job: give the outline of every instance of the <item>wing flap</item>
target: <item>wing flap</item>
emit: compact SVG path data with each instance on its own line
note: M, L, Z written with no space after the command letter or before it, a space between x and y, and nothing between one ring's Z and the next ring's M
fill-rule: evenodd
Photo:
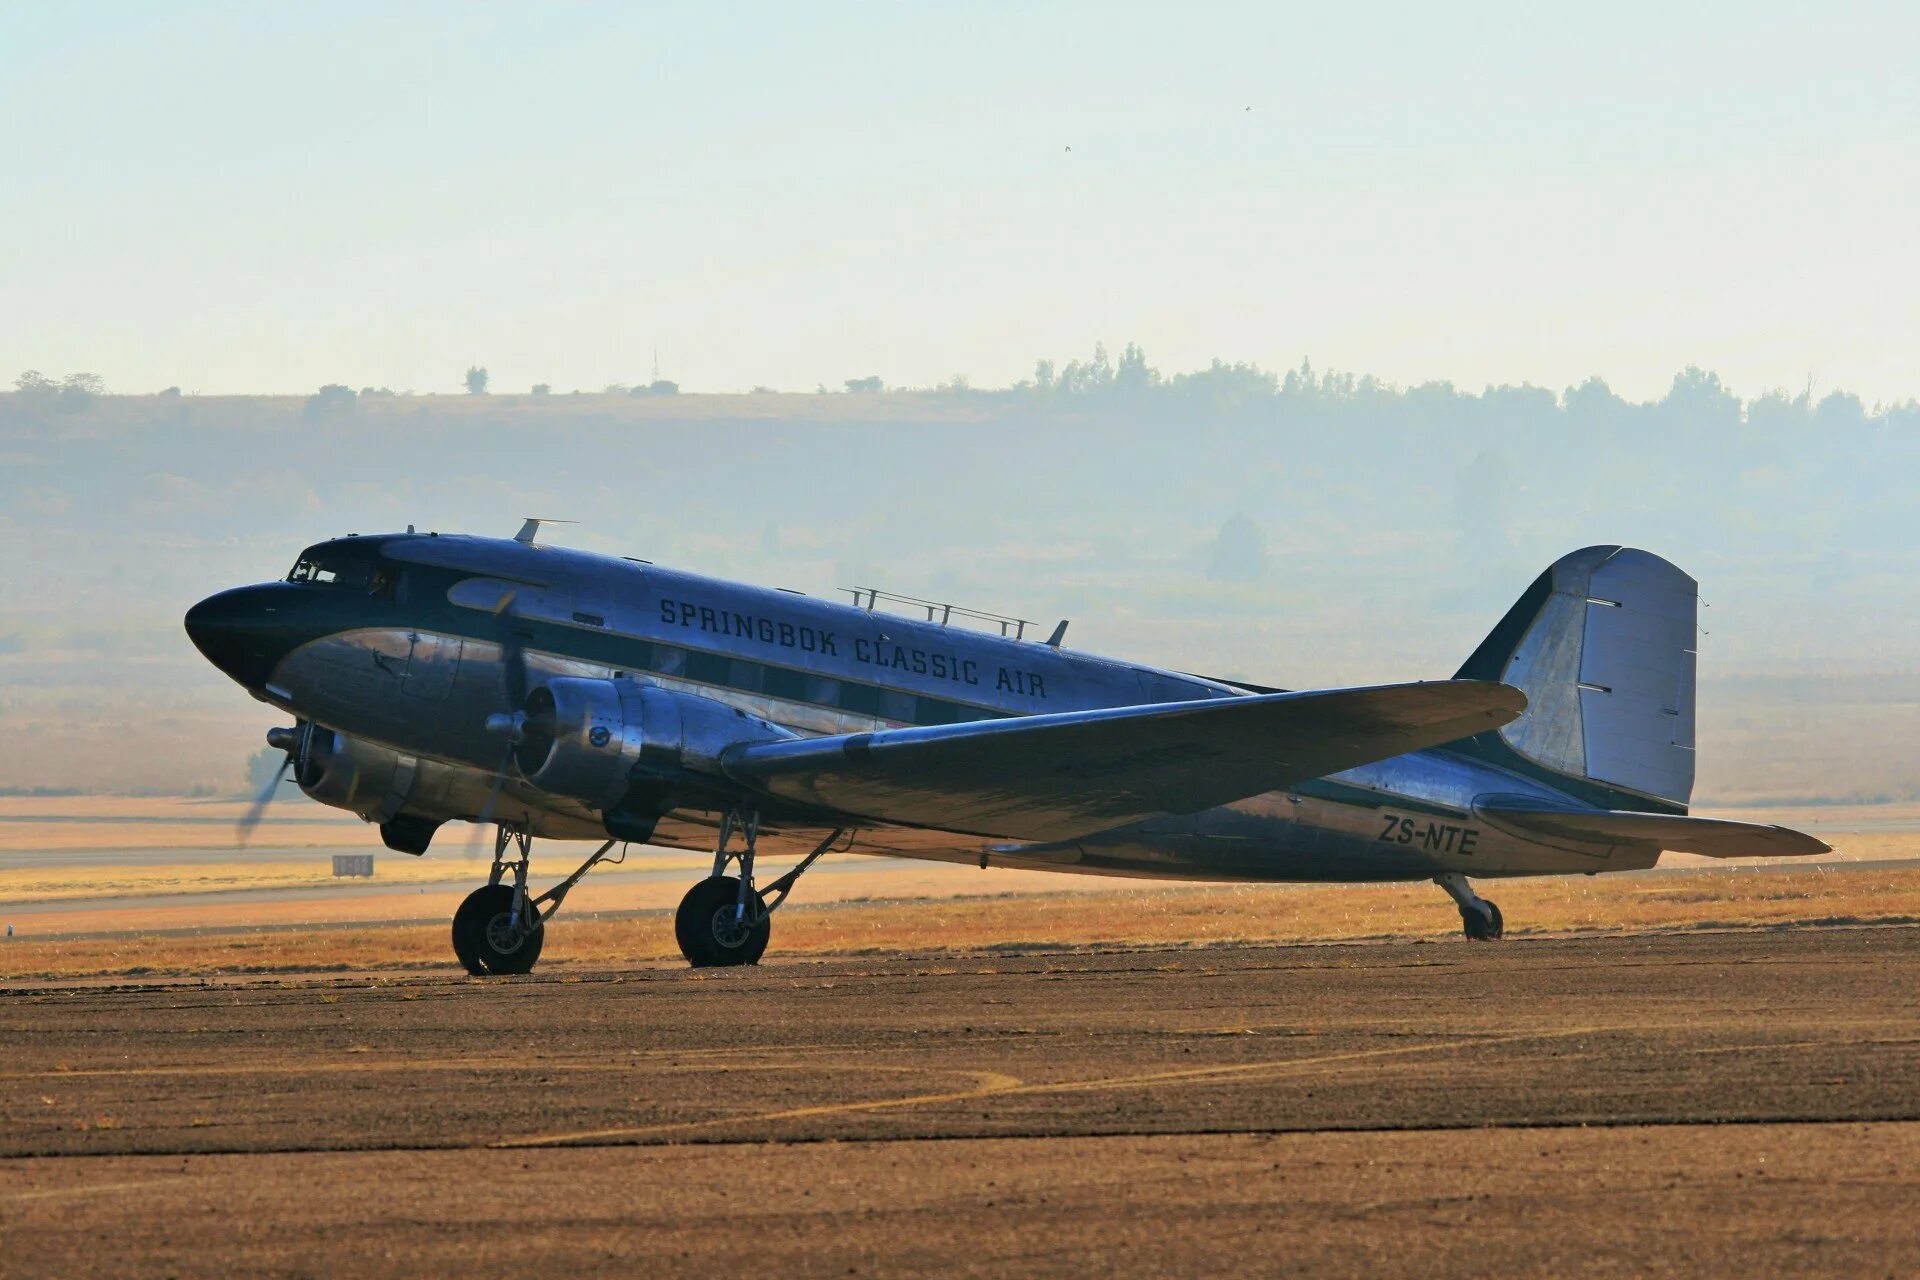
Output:
M1585 842L1655 844L1661 849L1720 858L1811 856L1830 852L1830 846L1814 837L1786 827L1687 815L1669 815L1627 811L1583 810L1526 805L1477 805L1475 810L1497 823L1544 835Z
M1190 813L1309 779L1473 735L1510 722L1525 709L1524 695L1495 681L1441 681L1339 690L1284 693L1067 713L751 745L731 749L721 761L730 778L770 794L875 821L1023 840L1066 840L1168 813Z

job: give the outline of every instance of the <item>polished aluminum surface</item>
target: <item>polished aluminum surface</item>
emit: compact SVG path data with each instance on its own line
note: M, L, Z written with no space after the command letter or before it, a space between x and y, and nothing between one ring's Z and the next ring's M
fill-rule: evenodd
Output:
M1501 733L1521 753L1551 768L1684 805L1693 787L1697 588L1693 579L1663 559L1630 548L1593 547L1562 557L1551 569L1551 591L1500 677L1527 693L1530 711Z
M871 797L803 789L783 811L752 769L729 778L721 759L742 743L788 735L815 737L907 731L901 741L989 739L1005 717L1065 717L1157 703L1258 699L1225 684L1021 640L529 542L463 537L398 536L322 544L305 555L376 557L399 577L379 607L317 583L263 594L281 632L309 614L327 619L260 673L255 651L224 636L246 620L251 589L223 594L188 617L197 644L261 697L320 727L309 794L370 819L507 820L553 838L620 838L711 850L721 814L738 803L766 806L765 849L803 854L826 828L855 826L854 851L1085 873L1211 880L1354 880L1588 872L1651 866L1660 846L1652 826L1542 830L1495 817L1511 807L1629 808L1609 788L1685 794L1674 754L1692 748L1691 579L1656 557L1611 547L1573 553L1549 570L1551 588L1497 659L1534 701L1508 729L1451 746L1379 758L1323 777L1304 777L1275 744L1246 741L1227 772L1250 777L1249 793L1209 807L1161 794L1156 813L1059 840L954 834L935 813L860 813ZM501 770L503 739L487 725L509 711L506 628L517 628L526 688L558 690L549 749ZM1037 764L1007 757L1000 789L1016 791ZM1650 752L1626 749L1657 715L1666 737ZM649 776L664 811L633 808ZM1151 779L1153 760L1102 764ZM993 778L977 773L954 786L993 789ZM1320 730L1330 742L1354 727L1331 721ZM1259 782L1261 752L1271 752L1271 782ZM377 597L394 579L365 575ZM990 745L969 768L992 770ZM1613 702L1589 687L1606 676Z

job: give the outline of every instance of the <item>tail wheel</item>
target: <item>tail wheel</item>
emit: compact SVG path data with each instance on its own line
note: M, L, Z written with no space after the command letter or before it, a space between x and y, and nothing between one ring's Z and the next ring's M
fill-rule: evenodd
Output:
M693 967L717 967L756 964L764 953L770 936L770 920L764 900L758 892L748 893L746 919L741 921L739 911L740 881L733 876L711 877L694 885L684 897L675 915L675 934L683 955Z
M1462 909L1463 930L1468 938L1475 941L1498 940L1503 937L1504 929L1503 917L1497 905L1487 901L1488 914L1484 916L1478 912L1468 909Z
M530 973L538 959L544 944L544 927L536 923L529 934L513 918L515 890L507 884L492 884L477 889L464 900L453 917L452 936L454 950L463 967L474 977Z

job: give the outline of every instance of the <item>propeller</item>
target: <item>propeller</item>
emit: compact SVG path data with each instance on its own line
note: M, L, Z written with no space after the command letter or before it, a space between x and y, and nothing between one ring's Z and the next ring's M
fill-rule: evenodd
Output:
M266 808L275 797L278 788L295 761L296 754L303 746L301 729L297 727L271 729L267 736L268 745L284 752L283 759L271 780L259 794L237 825L237 846L244 850L254 830L262 819Z
M292 755L286 755L283 759L270 782L258 795L248 810L239 821L237 831L237 846L244 850L254 829L261 820L268 804L274 799L276 791L292 764Z
M506 746L494 776L487 800L475 822L474 833L470 841L470 852L476 849L483 830L491 824L504 784L513 765L514 753L524 738L527 716L524 709L528 690L528 678L524 648L517 627L519 617L513 609L517 593L509 589L493 610L500 632L502 683L508 711L490 714L485 721L488 732L505 737Z

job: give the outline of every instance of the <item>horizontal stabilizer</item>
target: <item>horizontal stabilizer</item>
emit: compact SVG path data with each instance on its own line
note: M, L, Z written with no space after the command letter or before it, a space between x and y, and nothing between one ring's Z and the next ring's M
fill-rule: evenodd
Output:
M1526 700L1517 690L1494 681L1444 681L1327 691L1313 691L1092 710L741 746L725 752L721 764L730 778L770 794L877 822L1035 841L1066 840L1165 814L1185 814L1497 728L1521 714Z
M1508 806L1476 804L1474 811L1495 823L1546 836L1590 843L1655 845L1659 849L1722 858L1809 856L1830 852L1830 846L1810 835L1781 826L1702 817L1615 810L1586 810L1525 804Z

